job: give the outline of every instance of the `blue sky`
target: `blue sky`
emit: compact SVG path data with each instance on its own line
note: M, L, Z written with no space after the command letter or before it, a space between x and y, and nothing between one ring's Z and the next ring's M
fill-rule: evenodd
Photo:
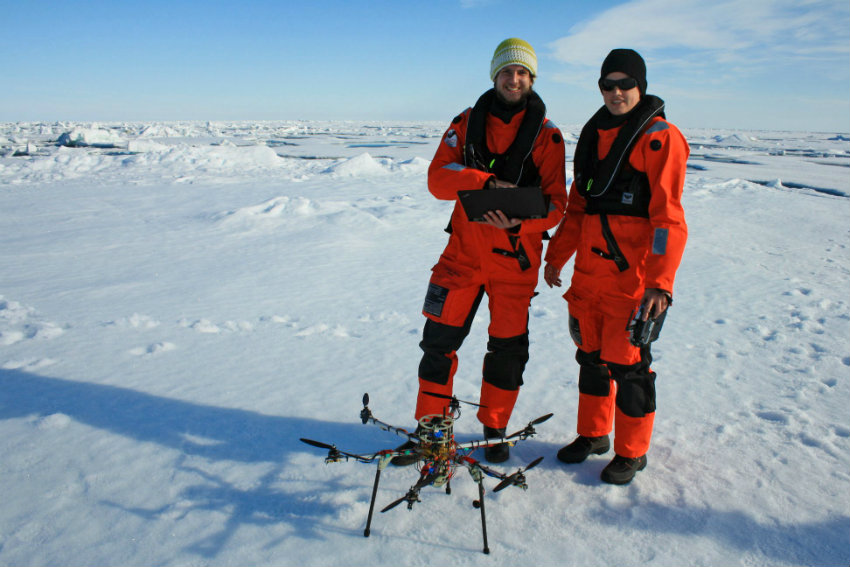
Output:
M850 132L850 2L843 0L633 0L629 1L415 0L179 1L89 0L85 2L0 0L0 121L286 120L290 119L411 120L448 121L489 87L489 62L496 45L506 37L522 37L535 47L540 64L536 86L552 119L563 126L582 124L602 102L595 83L602 59L612 47L633 47L647 59L649 92L667 100L667 118L684 127Z

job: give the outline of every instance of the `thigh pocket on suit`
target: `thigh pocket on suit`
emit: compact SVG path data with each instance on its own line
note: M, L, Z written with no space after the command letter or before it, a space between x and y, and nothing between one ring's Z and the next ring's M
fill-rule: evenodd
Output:
M423 312L437 317L441 317L449 291L447 288L438 285L434 283L429 283L423 307Z
M581 332L580 323L578 319L572 315L569 315L568 323L568 327L570 335L572 339L577 346L582 346L582 339Z

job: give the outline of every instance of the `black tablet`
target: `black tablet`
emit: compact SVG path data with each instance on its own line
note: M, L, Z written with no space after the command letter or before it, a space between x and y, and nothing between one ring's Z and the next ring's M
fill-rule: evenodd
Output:
M474 190L464 190L458 191L458 198L470 221L484 221L484 214L489 211L501 210L508 218L531 219L545 218L549 212L548 200L539 187L517 187L515 188L501 188Z

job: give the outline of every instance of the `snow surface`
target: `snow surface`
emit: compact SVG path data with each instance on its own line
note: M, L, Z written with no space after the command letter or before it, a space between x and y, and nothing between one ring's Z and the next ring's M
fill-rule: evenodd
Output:
M509 463L493 467L508 473L542 455L545 460L528 475L529 489L493 493L494 479L486 479L490 556L482 555L476 484L464 471L452 484L453 494L427 487L415 508L376 513L370 539L363 535L375 468L353 462L325 465L323 451L301 444L299 436L322 440L358 453L397 446L401 438L360 423L361 396L368 391L376 418L412 428L423 298L431 268L446 242L444 228L453 205L435 200L426 190L426 170L446 123L279 122L275 123L0 124L0 565L847 565L850 560L850 342L848 223L850 216L850 146L847 134L686 130L693 149L684 198L691 235L677 282L676 301L655 349L659 407L648 467L628 487L605 486L598 477L610 454L573 467L559 464L554 453L574 436L578 376L561 292L541 285L531 310L531 357L511 428L554 411L535 437L514 447ZM477 400L488 315L483 308L463 349L455 393L463 399ZM378 509L404 494L417 478L414 470L390 468L381 476ZM456 425L459 439L476 439L480 427L469 409ZM570 159L579 126L564 127Z

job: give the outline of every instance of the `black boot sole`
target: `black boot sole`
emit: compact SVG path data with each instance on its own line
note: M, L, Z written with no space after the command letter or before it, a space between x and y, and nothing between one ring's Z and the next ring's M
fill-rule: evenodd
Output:
M611 476L611 474L606 474L606 470L604 468L601 475L601 480L607 484L620 485L624 485L628 484L633 480L636 473L645 469L647 465L647 460L644 456L639 462L637 467L630 476L623 476L619 477L615 476Z
M586 454L573 456L563 452L566 447L561 449L556 456L558 460L566 464L577 464L583 462L591 455L600 455L610 451L610 441L608 444L589 451Z

